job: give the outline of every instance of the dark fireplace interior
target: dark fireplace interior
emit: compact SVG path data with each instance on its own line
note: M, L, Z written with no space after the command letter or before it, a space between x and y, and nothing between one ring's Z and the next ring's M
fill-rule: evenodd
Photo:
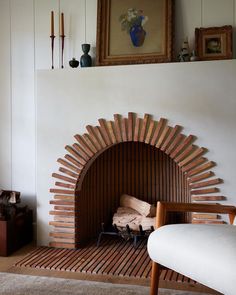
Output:
M145 201L151 204L155 204L159 200L181 202L190 202L190 195L188 189L186 176L172 159L159 149L154 146L138 142L124 142L110 147L95 160L87 172L83 181L81 190L76 192L76 198L79 200L78 207L77 232L79 237L79 244L84 244L91 238L97 237L101 229L101 223L109 224L115 211L119 205L120 196L125 193ZM175 221L172 216L172 222Z

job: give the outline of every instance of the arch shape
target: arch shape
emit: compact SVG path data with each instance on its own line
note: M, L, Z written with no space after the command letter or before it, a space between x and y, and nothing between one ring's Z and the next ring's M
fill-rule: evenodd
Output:
M60 164L59 171L51 175L58 180L55 183L56 188L51 188L49 192L54 193L53 200L49 201L55 208L49 213L55 217L49 224L55 227L55 231L51 232L50 235L54 240L49 245L57 247L76 248L78 243L76 228L76 223L78 208L78 194L82 186L85 175L97 157L114 145L125 142L138 142L145 143L159 149L172 159L186 176L188 180L188 188L191 195L191 201L201 201L205 202L214 201L220 201L226 198L219 194L219 188L215 186L223 182L222 179L215 177L214 172L210 170L217 164L208 160L205 156L207 149L194 144L196 137L192 135L185 136L182 132L182 127L178 125L172 127L168 125L167 119L161 117L159 121L154 120L150 114L145 114L142 119L135 113L129 112L127 118L119 114L114 114L114 120L110 121L103 119L98 120L98 126L86 125L87 133L82 135L76 134L75 136L76 142L65 147L67 154L56 161ZM193 219L193 222L210 222L219 223L219 220L210 220L211 216L202 216L201 219ZM195 217L200 217L196 213Z

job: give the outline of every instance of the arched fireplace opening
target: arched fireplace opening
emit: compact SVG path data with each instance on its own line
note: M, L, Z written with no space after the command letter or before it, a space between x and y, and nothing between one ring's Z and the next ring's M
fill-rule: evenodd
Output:
M78 235L80 238L80 243L86 242L91 238L97 237L101 229L101 223L110 224L113 215L119 206L119 201L122 194L127 194L135 197L139 199L155 205L158 200L162 200L172 202L191 202L186 176L172 159L162 151L148 144L137 142L120 143L111 147L102 153L92 164L84 177L81 189L76 191L76 197L79 203L77 226Z

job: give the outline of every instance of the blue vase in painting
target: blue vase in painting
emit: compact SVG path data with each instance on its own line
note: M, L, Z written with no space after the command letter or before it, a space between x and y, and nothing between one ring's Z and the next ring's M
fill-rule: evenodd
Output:
M130 35L132 43L135 47L139 47L143 45L145 39L146 33L146 32L141 25L138 25L136 24L132 26L130 30Z

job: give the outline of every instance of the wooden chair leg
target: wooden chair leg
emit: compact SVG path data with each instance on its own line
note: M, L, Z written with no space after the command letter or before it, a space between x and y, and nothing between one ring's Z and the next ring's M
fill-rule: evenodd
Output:
M152 264L151 280L150 295L158 295L159 278L160 276L160 265L157 263L153 261Z

